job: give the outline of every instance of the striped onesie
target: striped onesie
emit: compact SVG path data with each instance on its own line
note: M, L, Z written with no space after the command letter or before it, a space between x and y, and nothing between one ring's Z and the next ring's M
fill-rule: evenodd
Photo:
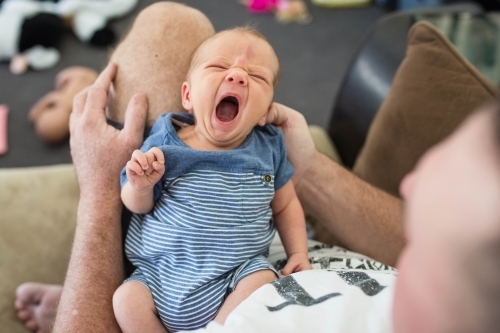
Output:
M256 127L239 147L232 150L216 151L202 151L189 148L178 136L171 118L193 125L192 115L185 113L169 113L159 117L141 148L144 153L154 146L160 148L165 155L165 173L154 189L155 206L149 214L133 214L127 236L125 248L127 257L137 268L128 280L136 280L146 285L151 291L162 322L170 332L202 328L215 317L226 296L232 292L241 279L258 270L270 269L277 273L265 258L275 233L270 204L275 192L289 181L294 170L286 158L283 134L273 126ZM125 168L121 176L122 187L127 180Z

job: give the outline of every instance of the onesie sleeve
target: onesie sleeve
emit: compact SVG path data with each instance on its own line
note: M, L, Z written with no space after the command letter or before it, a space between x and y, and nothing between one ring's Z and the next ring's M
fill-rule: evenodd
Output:
M290 180L294 173L294 169L290 162L289 162L287 158L286 147L284 141L284 136L281 130L275 127L276 134L275 138L277 141L275 153L275 175L274 184L275 190L279 189L283 186Z
M150 135L146 139L140 149L142 152L146 152L153 147L157 147L161 146L164 142L167 131L166 126L167 123L166 114L160 116L156 121L151 130ZM161 194L163 182L163 176L162 179L154 185L153 193L153 197L154 201L158 200ZM128 180L126 173L126 166L122 170L120 178L121 187L123 187Z

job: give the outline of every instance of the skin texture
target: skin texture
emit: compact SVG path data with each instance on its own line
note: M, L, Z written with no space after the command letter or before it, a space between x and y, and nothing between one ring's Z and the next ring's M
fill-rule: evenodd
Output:
M197 51L196 62L189 74L188 81L183 83L182 90L183 106L195 116L195 125L182 128L178 132L179 137L191 148L202 150L224 150L233 149L241 145L248 135L256 125L264 126L274 93L274 82L278 72L279 64L273 49L265 40L250 33L232 30L219 33L206 43ZM291 180L276 192L271 204L274 220L289 259L281 274L286 275L303 270L311 269L307 252L307 241L304 214ZM142 214L150 212L154 205L153 196L153 187L161 178L165 170L163 152L157 148L152 148L146 154L136 149L126 167L128 182L124 185L121 196L128 209L135 213ZM140 332L146 327L154 331L163 332L150 291L131 281L124 284L115 292L114 301L115 314L123 332ZM276 279L275 273L268 271L258 271L242 279L235 291L224 302L214 321L223 324L228 314L249 295L259 287ZM216 110L219 103L225 96L234 96L238 101L238 112L235 118L229 122L223 122L218 119ZM134 311L138 305L152 310L147 315ZM158 322L154 324L147 322L151 320Z
M500 185L500 151L495 145L496 135L493 116L499 106L489 106L472 115L455 133L426 153L412 173L406 176L401 185L400 192L407 202L405 217L408 243L398 263L400 273L397 280L393 312L395 333L429 332L496 332L500 324L498 313L500 302L500 283L498 279L500 272Z

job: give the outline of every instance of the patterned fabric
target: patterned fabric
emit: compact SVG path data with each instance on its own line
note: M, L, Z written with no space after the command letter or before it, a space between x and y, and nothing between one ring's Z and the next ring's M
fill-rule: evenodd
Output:
M309 256L313 269L292 274L274 281L261 287L254 292L228 316L223 326L213 320L205 327L190 333L276 332L297 333L311 332L318 333L392 333L392 301L397 272L394 268L383 264L368 257L337 246L330 246L309 239L308 244ZM270 247L270 253L267 259L279 270L286 264L286 254L280 239L276 236Z
M126 254L130 261L138 268L130 278L144 283L151 291L163 323L170 332L201 328L214 318L224 299L242 278L258 270L270 269L277 273L265 258L275 233L270 204L276 190L290 180L293 170L287 159L281 132L270 126L255 129L240 147L229 151L198 151L190 148L180 140L170 118L185 122L192 123L192 117L187 114L167 114L158 119L141 150L146 151L155 145L165 153L165 174L155 188L156 207L149 214L133 215L126 241ZM122 186L126 181L126 172L122 171Z

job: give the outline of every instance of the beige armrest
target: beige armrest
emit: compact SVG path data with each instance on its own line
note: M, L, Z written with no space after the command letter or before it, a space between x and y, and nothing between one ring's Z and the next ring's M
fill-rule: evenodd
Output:
M324 129L320 127L315 125L309 126L310 133L314 141L317 150L331 159L341 164L342 164L340 157L333 143L328 135Z
M76 221L76 213L79 196L79 192L73 166L69 164L45 167L7 169L0 169L0 332L27 332L16 319L13 305L16 286L26 281L33 281L62 284L69 259Z

